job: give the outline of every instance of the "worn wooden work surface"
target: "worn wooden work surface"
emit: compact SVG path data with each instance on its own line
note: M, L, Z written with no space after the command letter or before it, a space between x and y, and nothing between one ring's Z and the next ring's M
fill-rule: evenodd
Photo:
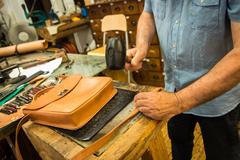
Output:
M103 152L99 157L93 155L89 159L117 160L120 159L136 159L142 156L145 151L149 149L151 153L153 158L157 160L164 159L168 159L168 157L164 141L162 141L161 128L164 123L162 122L158 123L147 118L141 115L138 115L129 123L122 128L118 133L107 145L103 147L100 151ZM30 121L23 126L25 132L42 158L43 159L56 159L61 160L66 159L70 159L79 152L83 148L80 146L85 146L87 142L78 141L74 140L74 141L67 137L58 133L54 130L48 127L33 123ZM112 128L118 124L130 114L134 107L132 102L123 110L109 123L98 133L97 137L106 133ZM138 91L145 90L150 90L153 88L144 86L128 85L125 83L121 83L117 82L114 86L121 88Z
M53 74L52 76L54 76L62 74L80 74L84 76L93 76L98 74L103 71L106 67L104 57L90 56L86 55L74 54L68 54L68 56L70 60L74 60L74 62L68 70L64 67L68 64L66 63L62 64ZM2 113L0 113L0 141L3 137L4 138L14 131L18 121L23 115L21 111L18 111L18 112L11 115L6 115ZM51 56L54 54L48 53L36 53L34 54L22 55L18 57L13 57L9 59L9 63L12 64L16 61L19 62L30 58L33 59L36 57L43 56Z

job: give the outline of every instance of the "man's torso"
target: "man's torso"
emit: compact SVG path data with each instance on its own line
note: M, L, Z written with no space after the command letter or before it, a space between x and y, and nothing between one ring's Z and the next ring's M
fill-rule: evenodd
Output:
M152 13L153 13L164 61L165 83L165 88L169 91L180 90L193 82L205 74L233 48L230 26L230 20L227 11L227 0L154 0L150 0ZM233 88L233 89L222 96L217 98L210 102L206 103L191 110L186 113L190 113L202 116L218 116L227 113L240 103L240 86Z

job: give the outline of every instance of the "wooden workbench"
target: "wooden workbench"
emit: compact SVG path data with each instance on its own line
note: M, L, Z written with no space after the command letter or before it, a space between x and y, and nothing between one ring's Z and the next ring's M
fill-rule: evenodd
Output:
M105 62L104 57L100 57L84 55L76 54L68 54L69 59L74 61L74 62L69 70L65 68L66 64L62 64L53 74L52 76L54 76L65 73L66 75L71 74L80 74L86 76L93 76L98 74L105 70L106 66ZM10 134L14 132L17 124L19 120L22 116L21 112L18 112L11 115L6 115L2 113L0 113L0 140L4 138L7 138ZM54 54L50 53L44 53L37 53L18 56L9 58L9 62L10 64L14 64L14 62L18 62L22 60L27 60L25 59L32 58L42 56L51 56Z
M52 76L56 76L62 74L67 74L65 75L72 74L80 74L88 77L92 76L97 75L106 69L106 65L105 62L104 57L90 56L86 55L74 54L68 54L68 57L71 61L74 60L74 62L71 67L71 68L67 69L65 68L66 64L62 64L52 75ZM0 114L0 140L5 139L6 139L9 145L12 150L14 155L15 155L14 145L12 141L9 136L14 132L18 123L18 122L23 115L21 110L17 110L19 111L13 114L9 115L8 115L1 113ZM42 53L25 54L27 55L16 56L8 58L9 65L10 64L15 64L15 62L19 62L31 59L42 57L50 57L54 55L53 53L41 52Z
M129 123L123 127L121 129L108 144L103 147L99 150L100 155L98 156L92 155L89 159L93 160L97 159L110 160L114 160L125 159L134 160L140 158L147 150L151 155L154 160L164 160L168 159L168 153L167 153L161 130L165 123L163 122L158 122L151 120L147 118L142 115L138 115ZM82 148L82 146L87 146L92 143L92 141L88 142L79 141L71 138L65 135L61 134L53 129L43 125L35 124L29 121L23 125L23 129L26 134L43 160L61 160L70 159L79 152ZM118 124L129 115L134 108L133 103L131 103L125 108L109 123L97 134L93 140L102 135L106 133L112 128ZM125 83L116 82L114 85L119 88L121 88L138 91L148 91L154 88L150 87L133 85L129 85Z

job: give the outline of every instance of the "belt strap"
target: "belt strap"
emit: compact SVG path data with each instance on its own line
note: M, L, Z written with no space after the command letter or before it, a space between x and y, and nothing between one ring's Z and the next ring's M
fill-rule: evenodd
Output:
M89 156L98 150L108 142L112 137L117 130L129 121L139 112L136 108L125 120L115 127L109 132L105 135L96 141L88 147L87 147L82 150L76 155L70 160L84 160ZM27 115L23 117L18 124L16 129L15 140L15 147L17 160L23 160L19 147L18 140L18 135L21 128L23 124L29 120L31 116Z
M92 144L88 147L87 147L82 150L70 160L85 160L87 157L91 155L105 145L112 137L117 130L118 132L118 129L131 120L134 116L138 114L139 112L136 108L125 120L115 127L109 132L99 139Z
M15 146L16 156L17 160L23 160L19 147L18 140L18 135L21 128L23 124L29 120L30 118L30 116L29 115L25 115L19 122L16 129L15 138Z

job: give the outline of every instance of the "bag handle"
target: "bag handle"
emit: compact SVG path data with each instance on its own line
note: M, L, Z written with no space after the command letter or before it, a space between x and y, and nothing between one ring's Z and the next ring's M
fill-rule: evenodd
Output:
M48 87L43 89L36 93L33 97L33 101L34 101L42 95L48 92L53 88L55 87L52 86L50 87Z

